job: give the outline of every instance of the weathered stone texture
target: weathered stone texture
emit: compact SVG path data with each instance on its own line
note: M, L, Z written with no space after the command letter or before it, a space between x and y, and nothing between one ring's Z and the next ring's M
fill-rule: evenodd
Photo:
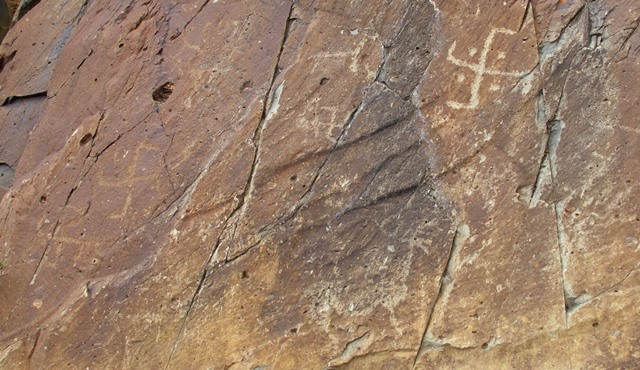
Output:
M0 368L265 369L336 368L373 369L382 368L634 368L640 366L640 256L638 80L640 5L631 0L400 1L286 0L119 1L41 0L7 32L0 53Z

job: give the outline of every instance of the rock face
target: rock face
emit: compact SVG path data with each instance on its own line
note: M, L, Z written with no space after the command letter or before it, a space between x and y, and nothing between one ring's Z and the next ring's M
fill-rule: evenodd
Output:
M640 5L635 0L427 1L276 0L125 1L41 0L7 33L0 53L0 368L262 369L547 368L634 368L640 364L640 130L639 47Z
M0 41L3 41L2 40L8 31L11 25L11 16L10 9L4 1L0 1Z
M0 41L2 41L4 37L10 28L15 14L16 20L20 18L23 13L27 11L39 1L31 0L23 0L22 8L20 5L21 1L19 0L0 0ZM21 11L17 11L19 7L21 7Z

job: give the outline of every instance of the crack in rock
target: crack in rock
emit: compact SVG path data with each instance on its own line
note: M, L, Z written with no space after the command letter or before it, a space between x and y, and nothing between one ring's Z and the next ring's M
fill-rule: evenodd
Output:
M223 223L222 230L204 266L203 271L185 314L182 320L178 333L171 348L165 368L168 369L170 365L180 340L187 328L187 324L189 316L192 311L203 288L209 272L212 262L216 257L224 235L229 225L229 221L236 217L237 214L243 210L246 205L246 201L249 196L252 189L259 158L259 151L262 132L274 105L276 91L273 89L275 81L280 71L280 60L283 53L290 29L291 23L291 16L293 12L295 3L292 1L290 6L288 15L285 22L281 44L276 59L274 68L264 100L261 118L253 134L252 141L255 147L253 161L249 176L244 189L239 203L230 213ZM207 0L201 9L210 1ZM278 88L282 91L282 83ZM269 99L270 94L272 98Z
M443 311L449 296L453 288L454 272L458 267L460 250L463 245L470 236L470 230L468 225L465 224L458 226L454 234L446 266L439 280L439 287L438 294L431 309L429 316L428 316L420 345L413 362L414 367L421 356L427 351L433 349L441 348L446 344L442 338L435 337L431 332L432 327L435 320L440 320L440 317L436 318L437 313Z
M359 353L364 350L370 345L373 340L371 333L368 331L356 339L352 340L346 344L341 354L337 357L331 360L325 367L325 369L331 368L348 363L352 359Z

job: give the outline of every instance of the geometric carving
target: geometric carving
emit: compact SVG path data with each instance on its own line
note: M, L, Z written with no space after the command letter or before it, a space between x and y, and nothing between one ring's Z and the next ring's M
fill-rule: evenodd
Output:
M136 148L130 165L124 178L119 178L116 180L111 180L106 176L104 174L103 170L98 171L98 185L110 188L126 188L126 197L122 208L119 212L115 212L110 215L109 218L122 219L126 214L131 204L133 188L135 188L137 182L143 181L157 176L157 174L149 173L143 175L135 174L140 161L140 154L142 150L155 151L159 151L157 147L142 143Z
M456 42L454 42L448 51L447 59L455 65L469 69L474 72L474 77L470 84L470 98L468 102L448 101L447 105L455 109L471 109L476 108L479 104L480 90L484 77L488 75L497 76L501 76L522 77L530 71L517 71L513 72L503 71L487 68L487 58L496 34L507 34L512 35L517 33L509 29L499 28L494 28L489 34L484 43L480 56L479 63L473 64L456 58L453 54L456 47ZM477 50L473 48L469 50L469 55L472 56L476 54ZM501 52L497 55L499 60L505 58L505 54ZM460 82L464 81L464 76L460 75L458 79ZM497 90L499 86L491 86L491 90Z

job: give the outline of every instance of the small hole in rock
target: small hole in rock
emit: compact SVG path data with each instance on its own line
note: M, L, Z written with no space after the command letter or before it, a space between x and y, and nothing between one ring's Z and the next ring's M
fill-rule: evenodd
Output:
M487 344L486 342L482 344L481 348L483 349L487 349L489 345L488 346L488 342Z
M594 328L599 326L599 323L597 322L595 322L592 324L592 328L593 326Z
M81 139L79 143L81 144L79 145L84 145L91 141L93 138L92 134L90 133L86 133Z
M172 93L174 88L174 84L171 82L167 82L157 88L153 91L152 96L153 100L157 102L163 102L167 101L169 97Z
M242 271L241 276L242 279L247 279L249 276L248 272L246 271Z
M253 87L253 82L249 80L245 81L244 81L240 88L240 92L244 91Z
M290 178L291 181L296 181L297 179L297 175L292 175Z
M43 194L40 198L40 203L45 203L47 201L47 197L44 195Z
M293 334L295 334L299 331L298 330L297 328L293 328L289 331Z
M329 78L325 77L323 77L320 81L320 85L325 85L329 80Z

